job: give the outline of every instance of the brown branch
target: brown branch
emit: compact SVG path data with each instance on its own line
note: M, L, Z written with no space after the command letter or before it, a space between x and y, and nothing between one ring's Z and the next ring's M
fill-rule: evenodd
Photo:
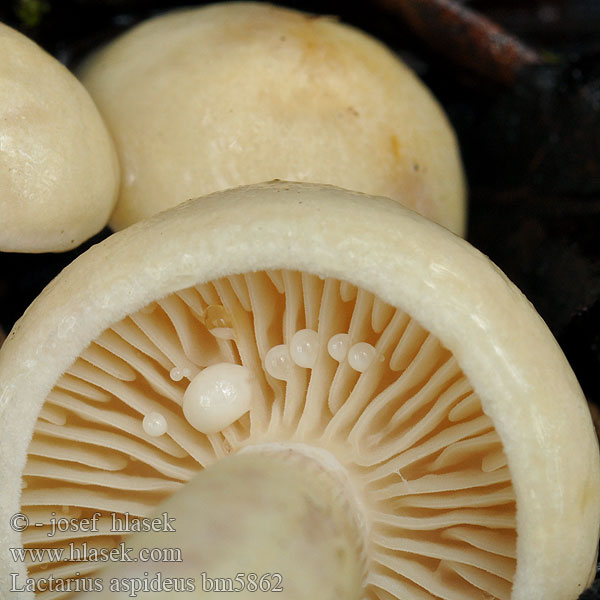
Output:
M421 38L455 62L492 80L507 84L514 82L517 73L525 66L542 62L538 54L518 39L487 18L453 0L377 0L377 2L397 14L401 15Z

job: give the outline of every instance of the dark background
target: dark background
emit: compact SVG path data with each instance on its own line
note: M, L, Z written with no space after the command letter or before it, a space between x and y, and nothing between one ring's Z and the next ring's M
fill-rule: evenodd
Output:
M570 361L593 408L600 404L600 0L475 0L454 5L435 0L305 1L278 2L287 6L319 14L335 15L384 41L411 65L439 99L457 130L470 189L468 239L496 262L530 299L554 333ZM141 20L169 8L203 2L155 0L0 0L0 20L24 32L72 69L85 54ZM64 254L25 255L0 253L0 324L6 332L47 282L81 251L111 233L107 229L80 248ZM600 580L581 598L600 599ZM513 37L505 37L493 27L496 23Z

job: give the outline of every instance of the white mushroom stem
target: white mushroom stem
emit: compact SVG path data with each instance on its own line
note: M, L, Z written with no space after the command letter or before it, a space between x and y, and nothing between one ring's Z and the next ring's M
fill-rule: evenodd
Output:
M125 539L124 546L132 549L130 557L138 557L143 548L177 548L181 553L182 562L115 562L94 577L103 577L103 592L93 592L94 600L128 598L131 590L116 593L110 589L110 580L139 579L137 598L157 600L173 596L165 588L165 581L177 579L180 587L186 579L187 591L194 585L193 597L222 598L223 592L244 589L235 594L236 598L256 598L256 592L283 589L277 598L294 599L350 600L362 598L365 572L361 521L347 483L333 464L294 450L282 448L275 451L243 453L229 457L203 471L157 510L163 524L170 520L175 532L148 532L136 534ZM156 579L159 572L161 583L146 592L142 586ZM76 598L89 598L85 593Z

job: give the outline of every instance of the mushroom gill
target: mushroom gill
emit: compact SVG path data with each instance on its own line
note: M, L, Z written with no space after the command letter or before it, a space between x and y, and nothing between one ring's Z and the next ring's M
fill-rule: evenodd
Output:
M64 561L72 547L113 548L123 540L111 527L111 514L150 516L158 504L181 489L197 472L246 447L274 443L310 445L333 453L360 493L368 530L364 544L370 551L364 598L383 600L398 598L461 600L509 599L516 566L516 505L511 476L500 438L453 354L407 313L386 303L372 293L342 280L291 270L272 270L232 275L172 293L117 322L100 334L57 381L39 413L23 476L22 511L44 527L30 527L21 538L28 551L50 547L58 549L55 556L29 554L29 577L86 578L99 569L99 563ZM220 362L242 365L252 372L256 386L250 410L216 433L202 434L186 420L182 408L186 387L199 372ZM65 531L49 539L51 517L84 518L102 512L97 533ZM300 366L294 352L281 352L278 364L266 358L273 348L289 349L298 332L310 331L312 367ZM329 342L338 334L349 334L344 351L336 353ZM153 428L143 417L164 416L165 433ZM374 353L363 352L360 371L347 353L373 348ZM36 598L58 600L69 594L39 592Z

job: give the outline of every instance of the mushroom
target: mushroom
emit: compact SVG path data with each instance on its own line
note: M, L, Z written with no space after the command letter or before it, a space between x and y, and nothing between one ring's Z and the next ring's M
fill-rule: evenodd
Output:
M117 230L190 198L233 187L275 179L326 183L394 199L462 235L465 225L465 185L455 136L440 106L411 70L378 41L329 17L320 17L262 3L220 3L171 13L145 21L92 56L79 74L104 116L116 142L123 172L119 201L109 224Z
M28 38L7 26L0 23L0 181L0 212L2 219L0 230L0 251L30 252L65 251L78 245L104 227L114 207L118 193L119 169L114 145L98 111L86 90L67 69Z
M600 466L598 445L584 397L558 345L528 301L487 258L455 235L392 201L326 186L273 182L221 192L187 203L117 233L77 258L32 304L0 351L0 490L0 539L10 547L94 548L105 551L118 545L169 548L181 543L190 560L168 564L110 565L104 577L95 562L11 562L7 552L0 561L0 586L48 586L49 576L71 581L69 591L87 593L89 582L108 577L149 582L155 570L202 586L202 561L211 568L203 576L235 578L248 564L264 573L279 573L292 598L398 598L574 600L593 577L600 520ZM152 538L123 537L111 521L149 518L157 511L175 519L176 539L155 531ZM98 513L96 532L66 531L51 538L53 515L85 520ZM9 528L9 516L21 512L42 526L28 528L21 536ZM294 595L304 583L324 586L324 594ZM314 554L304 557L308 534ZM283 545L286 533L299 537ZM203 498L215 501L204 509Z

